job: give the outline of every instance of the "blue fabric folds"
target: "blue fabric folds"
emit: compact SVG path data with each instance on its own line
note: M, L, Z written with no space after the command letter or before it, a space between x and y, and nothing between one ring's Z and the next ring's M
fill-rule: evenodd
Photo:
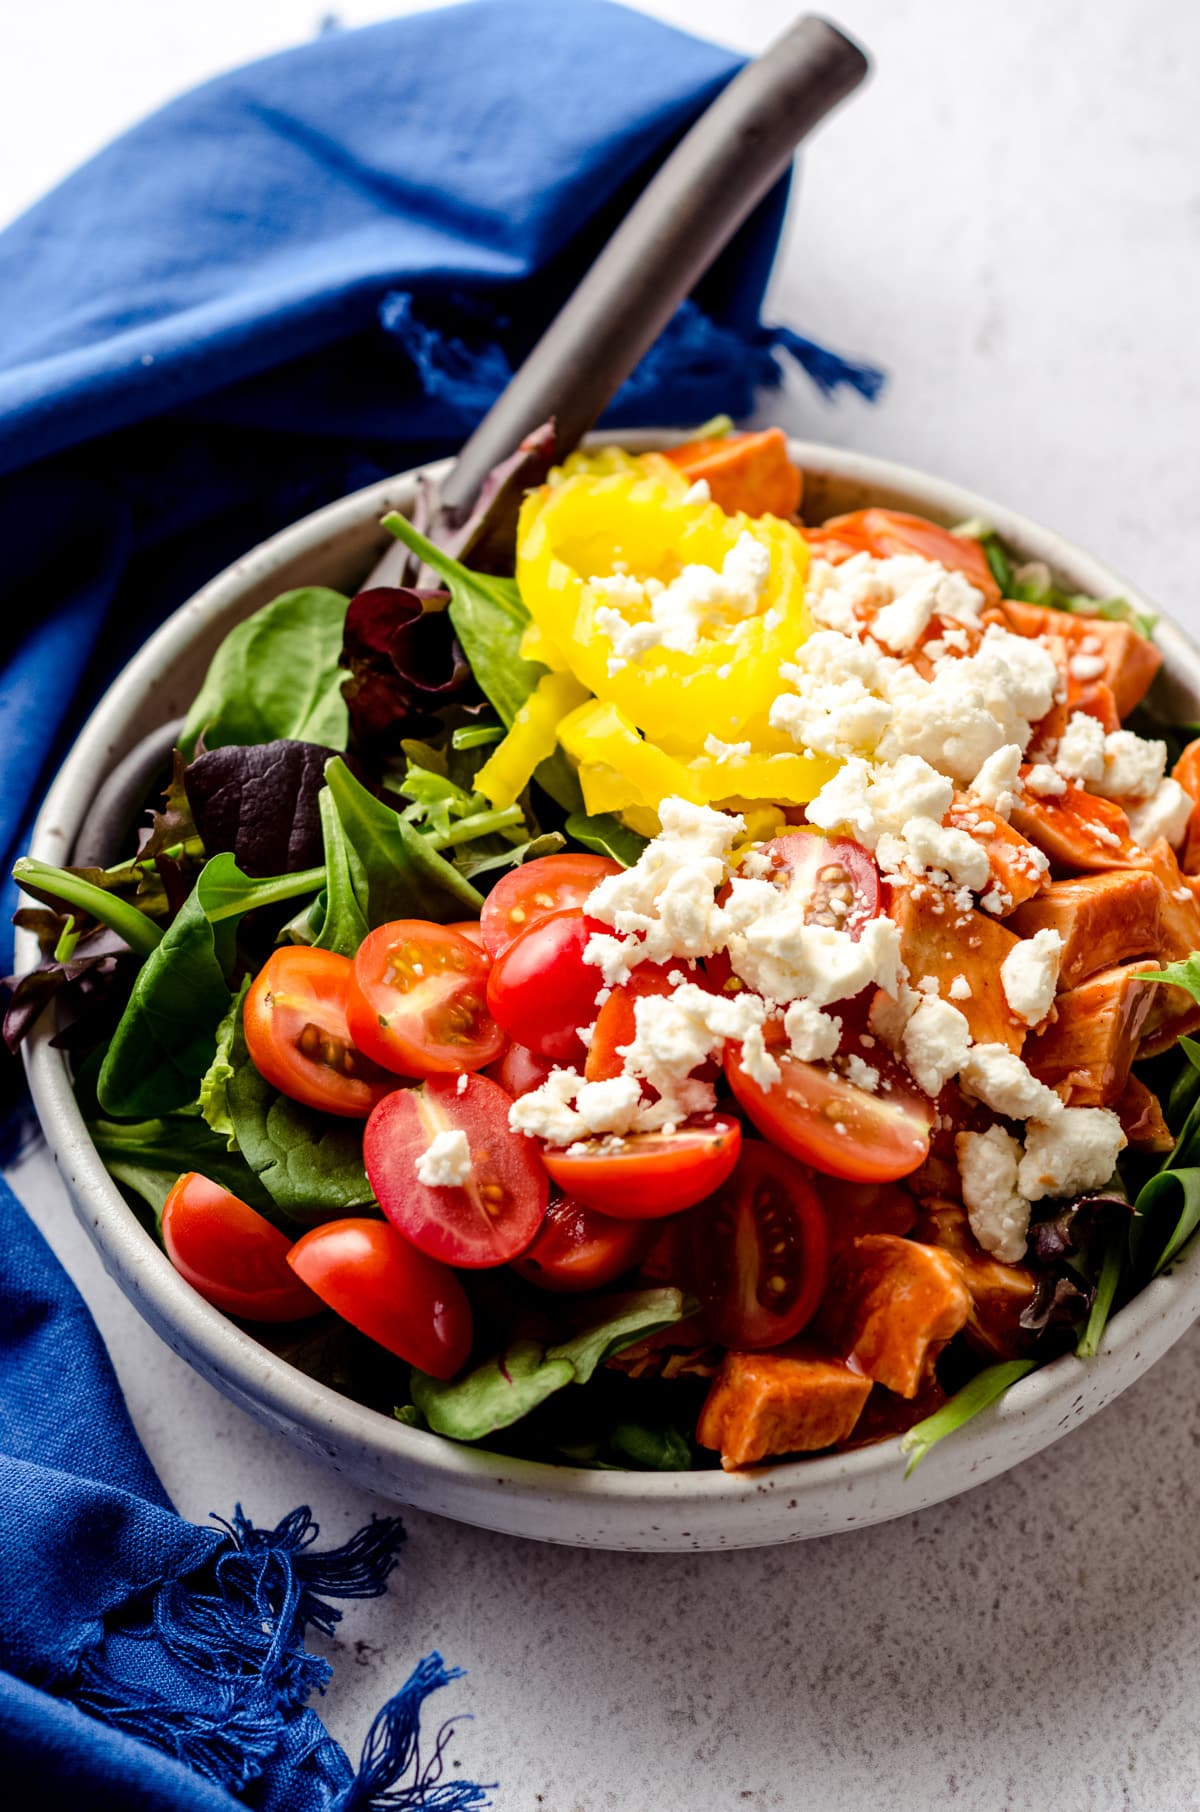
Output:
M163 615L240 552L314 506L458 443L506 381L650 172L740 64L734 55L601 0L475 0L470 4L321 39L208 83L128 132L0 235L0 742L0 855L5 875L27 834L31 810L81 711ZM132 1429L88 1311L10 1193L0 1185L0 1776L24 1805L217 1812L238 1802L271 1812L426 1806L454 1812L486 1803L485 1789L442 1774L442 1740L419 1742L420 1704L455 1674L432 1654L378 1715L358 1775L306 1703L329 1670L304 1647L306 1629L331 1630L338 1599L382 1592L403 1538L397 1520L378 1520L339 1550L320 1552L307 1510L263 1531L238 1511L227 1526L196 1528L173 1512ZM690 421L749 409L756 385L777 383L776 344L800 359L823 390L846 382L871 395L879 377L759 318L787 195L783 183L761 206L616 400L612 422Z

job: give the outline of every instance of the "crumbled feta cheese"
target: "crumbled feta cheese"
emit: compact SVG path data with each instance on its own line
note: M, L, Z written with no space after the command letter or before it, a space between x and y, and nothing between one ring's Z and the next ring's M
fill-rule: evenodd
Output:
M706 479L700 478L692 483L681 500L685 504L692 505L707 504L711 502L711 491L709 483Z
M1049 1119L1062 1111L1062 1104L1055 1092L1036 1079L1023 1061L1004 1045L997 1043L979 1043L972 1048L960 1070L959 1078L965 1091L1004 1117L1019 1120L1035 1118Z
M467 1072L462 1072L458 1077L456 1083L456 1094L460 1096L466 1092L468 1086L469 1080Z
M1165 742L1146 740L1124 729L1107 734L1104 740L1103 772L1095 778L1092 790L1103 796L1113 798L1146 798L1153 795L1163 777L1167 756L1167 748Z
M760 1087L767 1088L780 1079L779 1066L766 1050L762 1030L768 1015L767 1003L749 990L733 995L715 995L693 983L686 983L667 996L646 996L635 1001L635 1036L629 1045L617 1047L628 1075L644 1080L664 1098L672 1098L677 1086L730 1039L742 1043L742 1066Z
M948 988L948 995L951 1001L965 1000L972 998L973 990L965 974L959 973L954 976Z
M808 999L798 999L788 1006L784 1014L784 1028L788 1038L792 1054L799 1060L805 1062L821 1062L835 1055L841 1042L842 1020L821 1011Z
M624 1134L634 1128L641 1099L641 1088L632 1076L622 1075L614 1078L584 1083L579 1087L575 1100L575 1111L586 1134L593 1136L610 1133Z
M955 1146L961 1175L963 1199L972 1233L982 1248L1004 1263L1017 1264L1025 1254L1031 1203L1021 1195L1017 1185L1021 1148L1019 1141L996 1125L981 1134L966 1132L956 1135Z
M466 1133L460 1129L447 1129L437 1133L429 1145L416 1161L416 1175L419 1182L428 1187L457 1187L466 1182L472 1172L472 1159Z
M970 791L996 811L997 815L1007 820L1019 799L1021 788L1019 773L1022 756L1021 746L1015 743L1005 745L989 756L970 783Z
M1026 1130L1025 1153L1019 1167L1018 1179L1021 1192L1031 1203L1048 1197L1065 1197L1103 1187L1110 1180L1120 1151L1127 1141L1116 1113L1104 1108L1062 1108L1043 1123L1035 1123Z
M792 738L798 746L842 759L875 746L892 713L892 707L882 695L892 663L867 644L834 631L821 630L810 636L798 651L795 663L781 669L781 677L796 687L796 692L777 696L769 710L769 725Z
M904 1028L901 1046L906 1063L919 1087L930 1097L936 1097L948 1080L958 1072L967 1058L971 1045L970 1031L966 1018L956 1007L931 995L923 995Z
M882 836L877 847L877 859L884 872L896 873L906 866L918 874L927 870L939 871L947 875L954 884L978 890L987 883L990 873L988 857L983 847L966 831L942 826L932 818L913 817L905 824L901 837Z
M1100 720L1077 710L1071 716L1057 747L1054 764L1060 775L1083 782L1097 781L1103 776L1105 767L1105 733Z
M613 949L616 940L594 933L585 951L585 961L596 964L609 985L628 978L627 963L712 955L723 942L723 919L714 897L725 878L729 851L746 826L739 815L722 813L675 798L667 798L658 806L661 831L631 868L601 881L586 901L587 914L637 942Z
M1142 848L1147 848L1159 838L1165 838L1174 848L1180 844L1187 833L1194 807L1193 799L1178 782L1170 777L1160 782L1153 795L1147 800L1126 807L1132 840Z
M852 1053L846 1060L845 1071L847 1079L852 1085L868 1093L878 1092L881 1076L880 1070L855 1053Z
M698 564L687 564L667 585L653 579L640 582L626 573L603 576L590 581L588 592L597 603L595 618L597 628L612 641L611 671L640 658L652 647L692 653L705 635L757 614L770 574L770 553L763 541L746 529L725 556L720 570ZM644 612L630 622L627 612Z
M1069 658L1068 666L1071 677L1083 683L1093 681L1102 677L1106 670L1107 664L1104 656L1088 653L1076 653Z
M894 993L900 965L899 931L893 920L880 916L868 922L857 940L837 928L804 922L807 902L768 881L734 877L723 914L727 933L725 945L735 974L750 988L782 1006L804 996L820 1007L854 996L872 983Z
M807 821L821 829L846 831L872 851L882 835L902 836L909 821L915 817L940 821L952 805L954 784L919 756L905 755L894 763L873 766L861 758L849 759L806 807Z
M1000 978L1005 997L1012 1012L1028 1026L1039 1024L1046 1016L1054 1000L1064 940L1056 930L1045 928L1014 945L1000 966Z
M704 744L704 753L715 760L736 760L748 758L752 751L752 743L748 740L732 743L723 741L711 733L706 736Z
M571 1105L584 1082L583 1077L574 1069L560 1068L552 1071L541 1085L516 1099L509 1110L509 1125L512 1130L540 1138L553 1148L565 1148L580 1137L582 1122Z
M1049 763L1036 763L1024 779L1024 785L1027 791L1039 797L1053 797L1063 795L1067 790L1067 781Z

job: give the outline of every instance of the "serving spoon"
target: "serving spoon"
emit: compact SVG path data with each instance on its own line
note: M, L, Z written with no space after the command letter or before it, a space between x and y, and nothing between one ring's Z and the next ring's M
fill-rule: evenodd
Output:
M480 536L511 549L521 495L531 482L530 461L512 458L531 434L553 419L553 459L564 459L592 427L676 310L787 167L800 141L864 80L870 65L862 49L828 21L807 14L727 85L661 165L576 288L465 444L437 490L439 540L468 525L453 547L459 559L481 554ZM388 549L365 583L366 587L400 583L409 555L398 543ZM469 522L486 479L507 461L483 519Z
M827 114L860 85L870 68L863 50L831 24L810 14L801 18L759 58L747 64L710 105L660 167L555 318L463 447L437 491L438 540L451 540L458 558L511 557L517 513L524 490L540 480L551 457L562 460L591 428L681 303L786 168L797 146ZM100 790L75 845L72 860L102 863L118 848L171 749L174 726L167 726L138 743ZM410 555L398 541L390 546L361 588L402 584ZM524 441L552 419L555 430L524 459L516 456ZM485 514L472 515L481 491L498 466L503 468Z

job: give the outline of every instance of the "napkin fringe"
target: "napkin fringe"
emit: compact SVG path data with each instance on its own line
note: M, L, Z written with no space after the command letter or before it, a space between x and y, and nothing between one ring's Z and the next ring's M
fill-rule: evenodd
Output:
M671 390L686 400L691 392L704 409L718 396L734 416L749 414L757 390L778 388L783 380L782 352L796 361L825 398L845 387L873 402L885 383L884 373L872 365L843 356L782 325L743 329L715 322L692 300L683 303L617 395L610 413L620 422L645 414L643 403ZM465 433L498 397L512 376L512 365L503 344L486 334L495 321L484 324L465 299L445 303L442 323L424 318L412 293L396 291L385 297L378 314L382 327L407 356L423 394L460 414Z
M300 1739L329 1785L331 1812L402 1812L419 1807L435 1812L469 1812L488 1803L487 1789L467 1780L442 1781L444 1753L454 1725L443 1724L425 1761L420 1748L420 1708L429 1694L462 1675L433 1653L378 1713L367 1739L359 1772L345 1785L350 1765L304 1706L311 1693L324 1690L332 1671L328 1661L304 1648L309 1627L331 1637L343 1613L332 1600L376 1597L384 1591L406 1536L399 1517L375 1518L337 1549L312 1551L320 1530L306 1506L293 1511L273 1529L257 1528L238 1505L231 1520L217 1519L227 1538L201 1571L161 1581L107 1626L99 1642L82 1656L69 1693L78 1708L160 1750L236 1794L251 1785L286 1743L295 1758L298 1716L312 1725Z

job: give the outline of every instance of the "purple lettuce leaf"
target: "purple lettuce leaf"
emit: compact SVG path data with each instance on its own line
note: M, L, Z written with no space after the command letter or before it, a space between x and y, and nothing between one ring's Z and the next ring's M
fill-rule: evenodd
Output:
M184 782L191 817L207 856L230 851L245 874L257 878L297 872L317 865L324 859L318 798L324 779L324 770L334 751L317 744L284 740L255 745L229 745L203 753L186 767Z
M438 711L448 704L478 700L478 689L442 604L447 594L396 587L377 587L358 593L347 610L341 663L350 673L342 688L350 718L350 747L369 761L382 762L396 754L402 738L427 735L439 727Z

